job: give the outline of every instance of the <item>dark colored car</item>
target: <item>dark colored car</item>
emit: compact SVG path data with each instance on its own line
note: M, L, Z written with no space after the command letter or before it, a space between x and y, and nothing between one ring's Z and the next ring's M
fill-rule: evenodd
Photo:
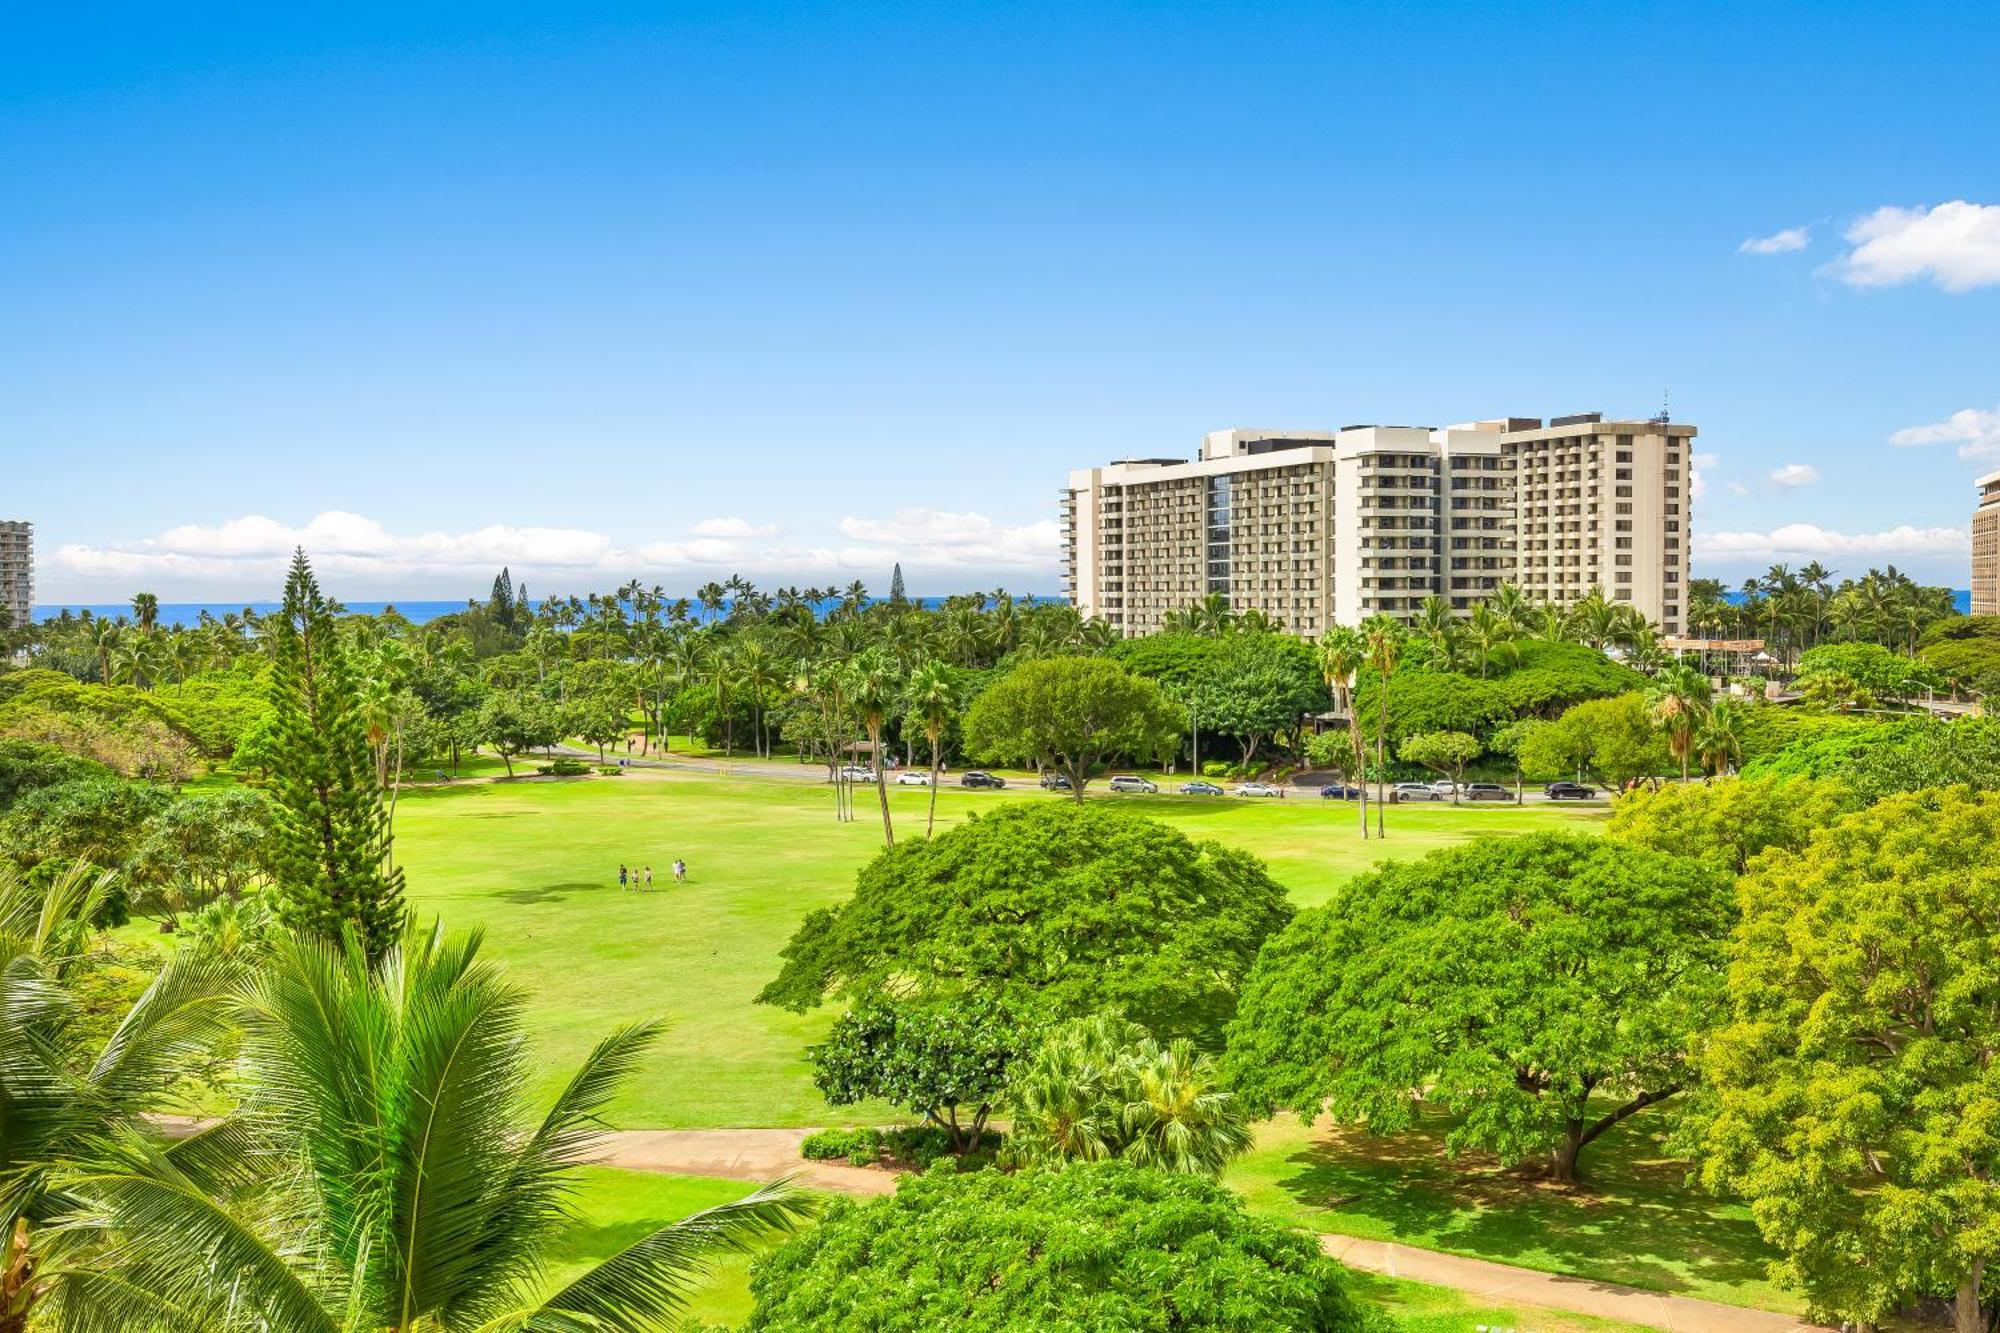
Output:
M1363 794L1363 788L1337 783L1321 786L1319 793L1322 798L1355 800L1361 798Z
M967 771L961 778L961 785L968 788L984 788L999 789L1007 786L1004 779L982 771Z
M1576 782L1562 781L1548 784L1544 791L1549 800L1578 800L1594 798L1597 794L1596 790Z
M1472 801L1512 801L1515 795L1511 790L1499 784L1489 783L1472 783L1466 785L1461 794L1463 800Z
M1067 791L1072 789L1069 779L1063 774L1056 772L1049 772L1044 774L1040 780L1040 785L1043 789L1055 791Z
M1199 780L1194 780L1183 784L1179 789L1181 794L1190 795L1218 796L1226 794L1224 788L1216 784Z

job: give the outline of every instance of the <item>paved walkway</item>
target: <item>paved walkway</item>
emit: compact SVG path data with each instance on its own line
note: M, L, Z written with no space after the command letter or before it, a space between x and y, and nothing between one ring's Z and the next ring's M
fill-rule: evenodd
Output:
M1322 1249L1349 1267L1462 1291L1475 1299L1584 1314L1684 1333L1799 1333L1819 1327L1786 1315L1581 1278L1569 1277L1386 1242L1323 1234ZM893 1193L897 1176L888 1170L806 1161L798 1155L805 1129L625 1130L609 1135L600 1159L604 1164L628 1169L762 1181L786 1175L814 1188L869 1195Z

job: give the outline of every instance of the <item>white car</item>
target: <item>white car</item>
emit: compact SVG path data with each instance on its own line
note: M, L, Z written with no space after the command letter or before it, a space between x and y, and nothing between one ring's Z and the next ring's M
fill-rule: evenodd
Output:
M1397 783L1391 790L1393 798L1399 802L1422 801L1440 801L1448 799L1448 794L1441 794L1434 785L1416 782Z
M928 772L920 770L905 770L898 773L895 779L895 785L912 786L930 786L930 777Z
M853 765L846 765L840 771L840 777L844 780L856 782L872 782L876 779L872 769L865 766Z
M1108 789L1113 792L1128 792L1148 794L1156 793L1158 789L1155 783L1134 775L1120 775L1109 778Z
M1279 788L1275 785L1259 782L1245 782L1236 788L1236 794L1240 796L1255 797L1277 797L1281 794Z

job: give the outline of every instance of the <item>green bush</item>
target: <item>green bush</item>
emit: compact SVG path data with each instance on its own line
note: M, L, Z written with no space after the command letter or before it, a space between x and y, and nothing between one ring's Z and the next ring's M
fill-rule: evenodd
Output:
M864 1165L875 1161L883 1144L883 1133L876 1128L836 1129L818 1130L805 1138L801 1145L801 1154L805 1159L820 1161L844 1158L853 1161L857 1156L863 1159L855 1164Z
M564 757L539 766L537 771L542 775L562 777L586 776L591 772L591 766L577 759Z
M595 770L600 776L616 777L621 775L625 770L618 765L602 765Z

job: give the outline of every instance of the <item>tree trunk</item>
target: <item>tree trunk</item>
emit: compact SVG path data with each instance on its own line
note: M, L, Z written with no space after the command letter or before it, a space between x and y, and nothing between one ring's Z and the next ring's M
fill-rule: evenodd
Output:
M938 736L934 734L931 738L932 757L930 790L926 826L926 838L930 837L933 831L939 778L941 766L941 756L938 740Z
M1388 688L1388 678L1385 672L1382 681L1380 707L1378 711L1377 759L1378 763L1377 796L1377 838L1385 838L1385 808L1386 760L1385 754Z
M1565 1122L1563 1140L1550 1153L1550 1177L1555 1181L1566 1184L1574 1184L1579 1182L1578 1161L1585 1139L1585 1127L1582 1120L1573 1118Z
M1955 1293L1952 1305L1953 1333L1985 1333L1989 1326L1987 1314L1980 1300L1980 1291L1983 1273L1983 1260L1974 1260L1971 1268Z
M883 763L879 726L870 726L869 733L875 760L875 779L884 829L885 847L893 847L893 830L886 792L886 767Z

